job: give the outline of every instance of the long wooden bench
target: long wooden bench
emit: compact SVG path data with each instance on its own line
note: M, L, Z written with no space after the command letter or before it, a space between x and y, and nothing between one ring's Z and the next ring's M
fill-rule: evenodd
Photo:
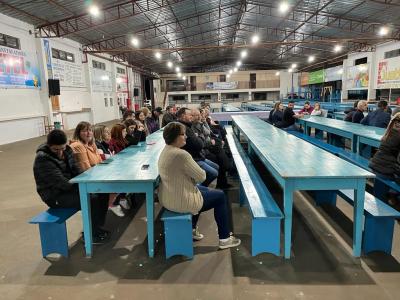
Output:
M79 210L71 208L51 208L46 211L41 213L33 218L28 222L31 224L39 224L39 228L42 250L42 256L45 257L49 254L56 253L63 255L64 257L68 257L68 243L66 225L66 220L75 214Z
M365 193L364 210L365 214L362 249L365 254L374 251L382 251L389 254L391 253L394 227L394 222L396 218L400 218L400 213L379 199L376 184L380 189L382 185L399 188L396 183L387 179L377 176L375 180L374 187L375 196L367 192ZM368 160L355 153L351 153L340 148L326 143L310 136L299 133L291 133L294 135L344 159L354 164L367 170L371 171L368 165ZM319 204L327 204L336 205L336 196L338 195L353 206L354 204L354 195L353 190L340 190L339 192L331 191L321 191L313 192L315 201Z
M233 135L232 127L225 127L227 132L227 140L241 181L240 190L240 204L242 205L247 201L252 217L252 255L254 256L260 253L265 252L274 254L280 256L280 224L283 214L265 185L253 165L250 159L241 146L239 142Z

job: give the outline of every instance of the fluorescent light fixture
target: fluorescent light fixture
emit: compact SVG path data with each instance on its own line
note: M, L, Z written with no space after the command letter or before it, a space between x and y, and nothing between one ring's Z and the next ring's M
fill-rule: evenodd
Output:
M335 45L334 49L335 50L333 51L337 53L341 51L343 47L340 45Z
M388 34L389 32L389 28L385 26L382 26L379 31L379 35L382 36L384 36Z
M98 6L96 5L91 5L89 8L89 12L91 15L96 17L97 16L100 14L100 10Z
M247 50L242 50L240 54L241 58L243 58L247 57L247 53L248 55Z
M167 67L170 68L174 67L173 66L173 63L170 61L167 62Z
M182 75L179 71L177 74L178 79L179 78L183 77L182 76Z
M231 68L229 71L229 74L232 74L233 72L233 70Z
M131 42L134 47L138 47L139 46L139 42L138 38L134 37L131 39Z
M237 61L236 64L237 67L239 67L243 64L242 63L241 61Z
M181 70L180 67L176 67L175 70L178 74Z
M309 56L308 59L309 64L310 63L314 61L315 61L315 56Z
M296 62L295 64L294 62L291 66L291 69L295 69L297 66Z
M292 67L291 69L290 67L288 70L289 73L292 73L293 71Z
M156 52L155 55L155 56L159 61L162 57L162 56L160 52Z
M182 79L185 80L186 80L186 76L183 76Z
M280 74L280 72L278 71L274 74L277 76L281 75Z
M226 77L227 78L229 79L231 76L230 74L227 74Z
M252 38L252 44L254 44L258 43L260 39L258 35L254 35Z
M235 72L239 71L238 70L238 68L236 67L232 70Z
M282 13L284 13L288 11L289 9L289 4L286 2L282 2L279 6L279 11Z

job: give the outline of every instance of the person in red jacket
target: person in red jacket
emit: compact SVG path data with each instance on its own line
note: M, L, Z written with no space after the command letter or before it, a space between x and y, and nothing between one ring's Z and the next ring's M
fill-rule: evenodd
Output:
M114 152L115 155L127 147L128 143L126 139L127 131L125 125L121 124L116 124L112 127L111 132L111 139L109 142L109 150L113 152Z

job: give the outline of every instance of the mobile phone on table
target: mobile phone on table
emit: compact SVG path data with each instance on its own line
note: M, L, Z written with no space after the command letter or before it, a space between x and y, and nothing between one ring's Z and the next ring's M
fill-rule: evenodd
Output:
M144 164L143 166L142 164L141 170L148 170L149 166L149 164Z

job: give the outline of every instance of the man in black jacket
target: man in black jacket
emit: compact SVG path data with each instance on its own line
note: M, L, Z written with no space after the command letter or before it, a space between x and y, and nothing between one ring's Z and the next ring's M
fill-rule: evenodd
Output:
M388 105L387 101L383 100L379 101L377 105L377 109L375 111L368 113L368 115L362 119L360 123L364 125L371 126L373 126L383 128L387 128L388 125L391 119L391 114L387 111Z
M181 108L177 113L178 122L182 123L186 128L186 144L182 149L186 150L198 164L206 173L206 180L201 185L208 186L218 175L219 165L205 158L204 152L205 142L198 134L193 131L192 126L192 117L191 110L187 108Z
M73 208L80 209L80 201L78 185L70 183L69 180L81 173L74 159L72 150L67 144L67 138L65 134L62 130L55 129L48 134L46 143L39 146L37 150L33 168L38 194L47 205L52 208ZM93 243L102 243L109 239L109 232L100 228L104 225L108 204L108 194L91 194L91 209L93 237Z

